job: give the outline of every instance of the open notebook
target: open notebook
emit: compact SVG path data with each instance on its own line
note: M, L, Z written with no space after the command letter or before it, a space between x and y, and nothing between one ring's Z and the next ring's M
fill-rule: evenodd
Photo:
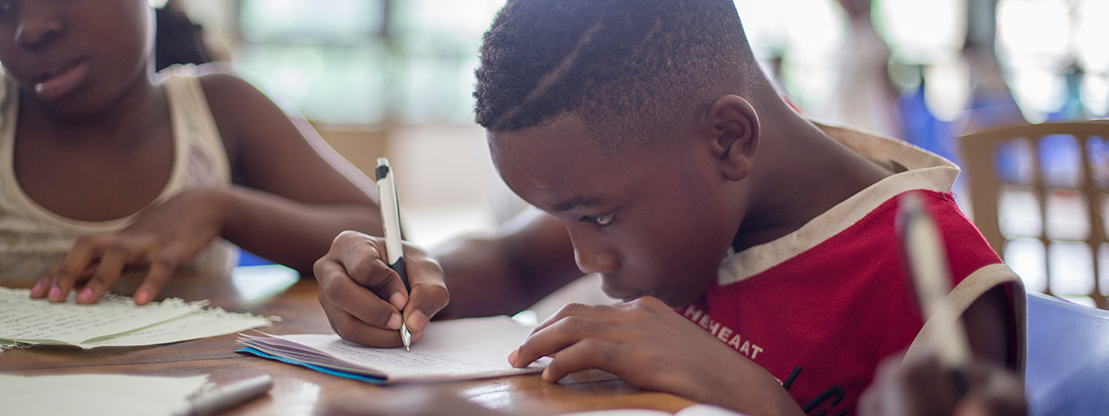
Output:
M372 348L348 342L333 334L270 335L265 337L241 335L239 340L246 348L239 351L300 365L337 375L377 383L441 381L484 378L540 372L545 367L546 359L525 368L514 368L508 363L507 356L527 338L532 329L517 324L505 316L473 318L432 323L425 331L423 338L412 346L411 353L401 348Z
M52 303L42 299L31 299L28 289L11 289L0 287L0 349L38 345L72 345L86 349L99 347L155 345L223 335L270 325L270 321L266 318L243 313L230 313L218 308L205 308L206 302L187 302L174 298L137 307L130 297L108 293L94 305L79 305L75 303L76 291L63 303Z

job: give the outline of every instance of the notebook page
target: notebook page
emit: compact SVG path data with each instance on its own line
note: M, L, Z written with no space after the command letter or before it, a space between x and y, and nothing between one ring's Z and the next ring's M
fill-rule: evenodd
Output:
M71 293L65 303L51 303L44 299L30 299L28 289L10 289L0 287L0 339L32 343L75 344L94 338L135 330L193 313L202 307L197 303L186 303L179 299L171 299L142 306L135 305L130 297L107 294L94 305L78 305L75 301L76 293Z
M135 331L95 338L83 342L77 345L86 349L105 346L135 346L164 344L236 333L251 329L271 325L269 319L246 313L230 313L218 308L213 309L203 309L191 314L177 318Z
M344 341L337 335L309 334L274 336L279 339L299 344L301 348L312 349L324 353L350 367L362 367L387 376L387 382L434 381L471 379L540 372L545 366L545 361L520 369L512 367L507 360L508 354L520 345L530 333L531 328L518 325L506 316L473 318L432 323L425 331L423 338L412 346L412 352L407 352L402 348L372 348ZM255 343L266 338L253 338ZM278 342L286 347L290 344Z

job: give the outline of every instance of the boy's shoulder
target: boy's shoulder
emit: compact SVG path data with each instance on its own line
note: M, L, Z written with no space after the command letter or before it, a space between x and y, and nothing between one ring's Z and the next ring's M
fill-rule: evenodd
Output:
M904 142L854 130L817 124L818 128L833 140L860 156L887 169L891 174L837 204L793 232L777 239L736 253L725 263L721 280L723 284L746 279L777 266L812 254L811 250L823 245L828 248L829 241L856 234L867 239L854 241L845 247L857 246L863 241L873 240L880 245L895 240L893 222L896 198L907 191L927 191L942 199L949 199L952 186L959 172L958 167L950 161ZM954 212L959 212L952 201L947 207L954 207Z

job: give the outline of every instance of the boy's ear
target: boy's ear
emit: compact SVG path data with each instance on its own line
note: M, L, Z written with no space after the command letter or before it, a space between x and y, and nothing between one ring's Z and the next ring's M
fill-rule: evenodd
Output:
M759 142L760 136L760 128L757 114L753 106L745 99L736 95L723 95L714 100L711 104L706 114L705 127L710 130L713 140L712 146L723 173L730 180L742 180L750 173Z

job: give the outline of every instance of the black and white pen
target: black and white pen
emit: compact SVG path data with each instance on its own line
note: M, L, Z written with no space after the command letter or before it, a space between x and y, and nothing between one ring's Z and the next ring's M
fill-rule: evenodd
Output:
M912 279L926 322L931 322L933 343L936 347L941 366L952 374L958 394L965 394L968 387L967 370L971 360L971 355L961 318L947 303L946 297L951 290L950 266L940 231L918 195L910 193L900 197L898 222L900 235Z
M386 243L387 265L398 274L407 292L411 291L403 255L399 213L399 202L397 198L394 176L387 158L382 157L377 159L376 178L376 183L380 201L380 209L382 217L382 221ZM408 352L411 347L411 335L402 318L400 334L404 346Z

